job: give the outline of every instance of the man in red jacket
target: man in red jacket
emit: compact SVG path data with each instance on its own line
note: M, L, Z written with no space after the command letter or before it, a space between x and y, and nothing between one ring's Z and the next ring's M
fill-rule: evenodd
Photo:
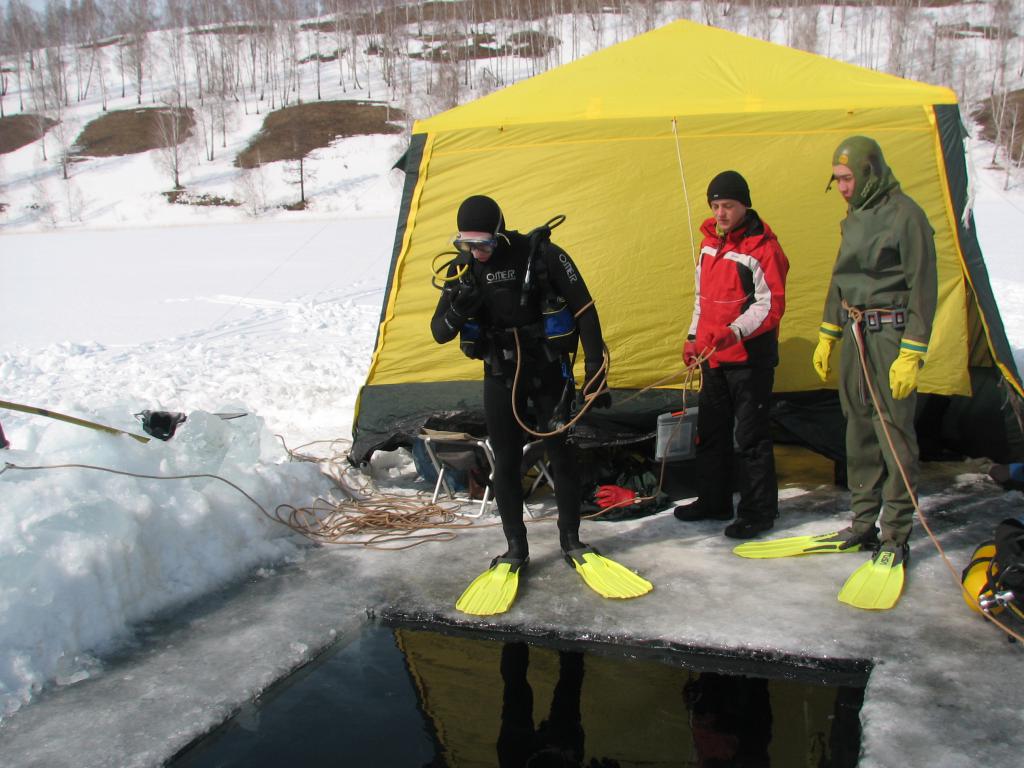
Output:
M708 356L701 365L702 387L698 400L697 501L676 508L674 514L681 521L732 520L734 479L740 494L735 520L723 531L729 538L746 539L772 528L778 512L778 493L770 425L770 409L775 367L778 363L778 327L785 308L785 283L789 263L773 231L751 207L748 183L738 172L729 170L716 175L706 192L713 215L703 223L700 259L696 269L694 312L683 351L683 360L690 365L701 355Z

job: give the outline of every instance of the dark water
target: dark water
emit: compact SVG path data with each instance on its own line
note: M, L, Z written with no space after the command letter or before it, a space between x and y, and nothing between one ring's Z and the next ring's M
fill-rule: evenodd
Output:
M265 693L262 698L177 757L173 766L460 766L616 768L620 766L760 766L826 768L856 765L860 739L859 713L864 687L699 671L666 658L626 658L623 649L566 649L404 628L392 628L370 623L354 641L335 648Z

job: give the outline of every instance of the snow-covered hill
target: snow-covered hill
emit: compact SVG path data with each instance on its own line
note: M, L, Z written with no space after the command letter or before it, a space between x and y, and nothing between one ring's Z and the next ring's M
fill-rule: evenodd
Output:
M280 160L249 171L234 166L235 157L258 133L269 110L312 100L371 100L403 110L406 130L416 120L677 18L691 18L853 63L955 88L966 115L992 95L1019 87L1024 50L1019 37L1021 18L1017 4L998 3L924 6L906 3L883 6L669 2L625 5L622 13L600 12L488 20L494 5L420 3L370 16L363 14L291 22L279 19L232 25L206 24L103 39L100 45L72 45L17 54L12 31L2 60L6 86L4 114L40 114L59 122L39 140L0 156L0 232L222 223L257 217L291 221L354 215L386 215L395 209L402 175L391 169L407 142L407 134L342 139L312 153L306 160L308 210L298 212L281 209L299 198L291 164ZM170 204L164 195L174 181L161 150L70 163L66 180L62 158L85 126L107 112L167 105L191 108L198 121L181 159L180 181L190 194L241 201L237 207Z

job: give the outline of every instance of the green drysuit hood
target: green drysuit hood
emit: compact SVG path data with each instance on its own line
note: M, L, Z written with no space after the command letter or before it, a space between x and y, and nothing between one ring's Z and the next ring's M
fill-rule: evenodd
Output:
M843 141L833 153L832 166L841 165L851 168L855 181L854 192L849 201L850 209L858 209L869 207L886 194L899 185L887 163L877 142L870 138L862 136L852 136Z

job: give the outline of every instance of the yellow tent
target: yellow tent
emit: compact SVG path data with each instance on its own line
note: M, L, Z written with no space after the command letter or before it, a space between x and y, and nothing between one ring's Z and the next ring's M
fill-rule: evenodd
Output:
M834 147L848 135L865 134L878 140L904 189L924 208L935 230L939 262L939 308L920 391L946 395L972 395L971 365L994 364L1019 393L1020 385L972 229L962 223L966 184L962 128L954 92L945 88L917 83L687 21L679 21L415 124L405 163L407 179L376 349L356 414L354 459L405 442L429 413L471 411L480 404L481 363L461 356L457 343L441 346L432 341L428 323L439 296L431 281L431 260L450 246L458 204L469 194L489 194L501 204L509 227L526 231L561 213L567 217L551 238L574 257L593 292L612 359L608 385L619 391L641 390L681 367L680 351L691 313L698 226L709 213L704 192L710 179L721 170L736 169L749 181L754 207L775 231L791 263L775 392L813 391L822 387L809 363L846 205L836 190L826 193ZM623 419L643 419L670 406L671 386L621 406ZM617 397L611 420L625 398Z

